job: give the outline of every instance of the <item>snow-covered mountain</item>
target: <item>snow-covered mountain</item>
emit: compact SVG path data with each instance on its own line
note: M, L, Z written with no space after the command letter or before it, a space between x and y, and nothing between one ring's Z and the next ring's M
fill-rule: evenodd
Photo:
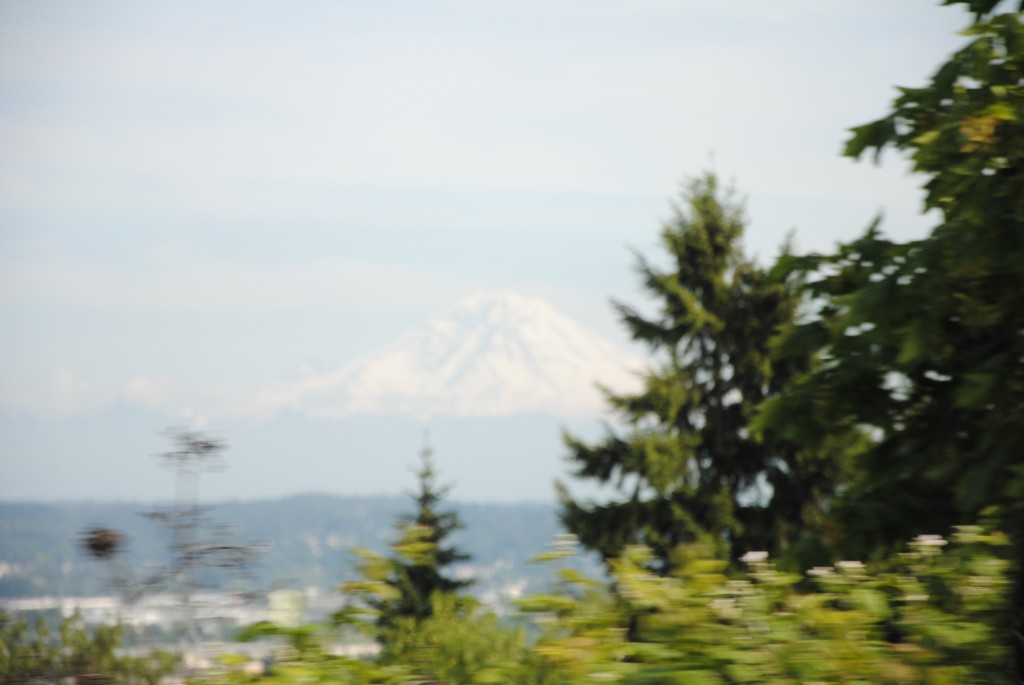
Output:
M284 409L327 419L358 415L405 415L423 419L435 416L468 417L496 417L537 411L565 418L597 415L604 405L596 383L620 392L638 388L642 362L561 314L545 301L509 293L491 293L472 296L442 315L403 336L385 348L335 371L310 375L298 381L269 388L261 394L252 410L269 415Z
M334 371L311 373L242 398L228 397L220 407L213 403L200 426L229 441L228 473L203 475L203 498L220 499L271 497L310 491L367 495L399 492L413 484L408 470L422 445L426 428L445 482L455 482L454 498L482 502L552 501L552 480L565 477L563 429L584 440L599 439L605 406L595 382L621 392L638 387L641 362L562 315L544 301L501 293L470 298L381 350ZM0 499L142 499L154 501L171 496L170 484L151 456L168 448L158 429L172 422L166 409L125 401L86 414L66 416L11 412L0 406L0 451L7 456L0 485Z

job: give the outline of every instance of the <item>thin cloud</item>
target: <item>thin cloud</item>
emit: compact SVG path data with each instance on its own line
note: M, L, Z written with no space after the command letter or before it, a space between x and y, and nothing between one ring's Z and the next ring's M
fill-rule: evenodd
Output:
M136 312L259 312L269 314L286 311L330 312L371 310L378 313L407 312L437 301L439 294L460 292L466 287L460 281L429 268L326 257L280 262L207 258L180 258L171 253L171 258L116 262L65 257L0 262L0 306L23 308L71 308L85 310L129 313Z

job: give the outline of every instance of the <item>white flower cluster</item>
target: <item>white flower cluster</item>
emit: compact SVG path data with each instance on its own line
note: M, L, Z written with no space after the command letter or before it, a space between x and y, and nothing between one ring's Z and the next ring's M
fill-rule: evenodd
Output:
M939 535L919 535L914 540L914 544L925 547L938 547L945 546L949 542Z

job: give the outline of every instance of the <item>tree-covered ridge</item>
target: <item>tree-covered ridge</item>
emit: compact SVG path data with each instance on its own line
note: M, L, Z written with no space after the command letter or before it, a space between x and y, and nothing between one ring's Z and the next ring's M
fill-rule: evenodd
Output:
M258 541L264 550L251 569L253 586L269 588L284 581L299 587L315 586L328 593L353 575L353 546L385 553L394 535L393 522L408 509L407 499L398 496L358 497L303 495L274 500L212 504L214 517L230 526L239 538ZM145 504L88 503L42 504L0 503L0 561L10 566L0 578L0 597L81 596L110 593L106 566L89 560L82 552L76 540L83 528L102 525L125 533L125 561L136 569L167 562L166 540L161 529L139 514L153 506ZM453 502L451 507L468 525L452 534L452 541L472 555L475 568L495 570L501 583L522 578L539 588L546 580L543 572L526 562L559 531L556 507L549 504L481 504ZM480 590L490 589L487 581Z

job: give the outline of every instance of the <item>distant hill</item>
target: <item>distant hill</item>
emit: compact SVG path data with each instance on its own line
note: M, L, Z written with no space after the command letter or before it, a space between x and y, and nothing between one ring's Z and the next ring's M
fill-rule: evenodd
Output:
M211 506L210 519L229 525L238 540L259 543L263 548L259 563L253 568L252 587L264 590L276 586L317 587L328 593L353 574L353 546L384 551L395 536L393 525L397 515L410 510L407 497L350 497L306 495L274 500L223 503ZM167 557L165 533L142 513L155 509L152 505L116 503L76 503L58 504L0 503L0 597L80 596L110 593L108 569L101 563L87 558L76 542L83 528L102 525L123 531L130 541L125 561L137 569L165 563ZM548 569L527 563L560 532L553 504L452 504L468 527L455 536L455 542L472 554L473 560L459 571L478 578L477 593L483 595L542 588L551 574Z

